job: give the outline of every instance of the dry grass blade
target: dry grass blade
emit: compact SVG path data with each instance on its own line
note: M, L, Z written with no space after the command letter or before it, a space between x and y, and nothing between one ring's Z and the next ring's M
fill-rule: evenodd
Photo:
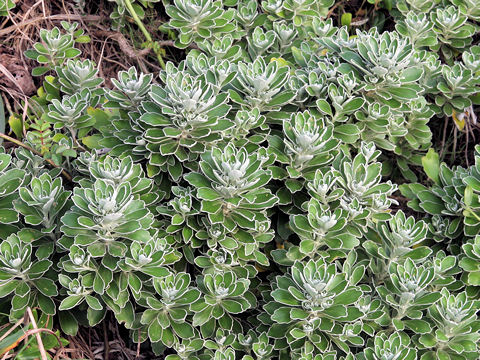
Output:
M2 72L8 79L10 81L17 86L22 94L24 93L22 88L17 83L15 78L7 68L2 64L0 64L0 72Z
M42 359L43 360L48 360L45 348L44 348L40 333L35 334L38 346ZM27 307L27 313L30 320L34 329L38 331L38 327L30 307Z
M86 21L93 21L97 22L103 20L104 17L97 15L87 15L81 16L83 15L69 14L56 14L58 15L53 15L45 17L37 17L8 27L0 30L0 36L3 36L29 25L31 25L38 22L42 22L47 20L52 21L62 21L64 20L77 21L81 20Z

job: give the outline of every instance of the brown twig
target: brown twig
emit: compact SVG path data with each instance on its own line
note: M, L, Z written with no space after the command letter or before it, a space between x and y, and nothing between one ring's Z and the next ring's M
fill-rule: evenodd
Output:
M137 346L136 357L134 358L138 359L140 356L141 343L140 328L138 331L138 339Z
M133 48L127 39L119 32L115 32L104 30L97 30L93 32L95 35L112 39L116 41L121 51L128 57L137 61L142 71L147 72L143 59L151 50L150 48L147 48L137 51Z
M104 60L111 63L118 65L120 67L125 70L128 70L128 66L127 66L116 60L109 58L111 57L104 56L103 59Z
M50 159L43 158L43 156L41 153L22 142L5 134L1 133L0 132L0 137L26 149L37 155L42 157L47 163L56 168L61 168L61 167L56 164ZM72 176L66 171L62 168L62 175L69 181L71 182L72 180Z
M327 19L331 17L335 9L339 6L343 4L343 1L338 1L328 12L326 18Z
M92 32L98 36L107 37L112 39L116 41L121 49L128 57L133 58L142 57L146 55L150 52L151 48L148 48L138 51L132 48L132 47L126 38L121 33L103 30L97 30Z

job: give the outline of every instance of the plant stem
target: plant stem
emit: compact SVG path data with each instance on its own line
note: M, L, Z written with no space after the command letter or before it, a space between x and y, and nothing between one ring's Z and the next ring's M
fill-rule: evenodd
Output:
M69 127L68 130L69 130L75 144L83 151L87 151L79 142L76 138L76 133L75 129Z
M127 8L132 17L139 27L146 39L150 44L152 47L153 45L153 40L150 34L135 11L135 10L132 5L131 0L124 0ZM159 64L162 69L165 69L165 64L159 52L154 49L153 49L157 57Z
M61 168L61 167L54 163L51 159L45 159L41 153L22 142L5 134L1 133L0 132L0 137L28 150L33 153L43 158L43 160L50 164L52 166L56 168ZM72 176L66 171L62 168L62 173L63 175L68 181L72 181Z
M467 206L466 209L467 211L477 219L477 221L480 221L480 217L473 211L471 207Z
M125 4L128 10L135 21L144 35L147 40L147 41L151 42L153 41L151 36L136 13L134 9L130 0L125 0Z

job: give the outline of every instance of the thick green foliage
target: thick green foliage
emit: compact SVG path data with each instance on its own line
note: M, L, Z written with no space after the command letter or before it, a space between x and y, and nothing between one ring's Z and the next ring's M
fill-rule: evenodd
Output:
M63 178L58 168L49 171L42 158L24 149L0 152L0 299L12 322L21 317L28 306L37 307L45 314L58 314L63 330L73 335L80 325L98 325L109 312L130 331L134 341L149 341L157 354L169 349L167 359L263 360L274 359L351 360L478 359L480 344L480 146L475 149L475 164L468 167L446 165L431 147L431 125L437 117L448 117L462 132L480 99L480 46L473 45L479 26L478 1L398 1L393 11L395 31L338 29L326 15L333 1L175 0L164 2L169 21L164 27L175 39L175 45L184 50L195 44L178 65L169 61L159 74L143 74L132 68L120 72L111 89L105 87L93 60L79 60L75 42L88 41L75 24L40 32L41 41L25 54L43 65L33 71L38 75L50 72L37 96L24 142L74 175L72 180ZM154 1L115 1L114 23L119 26L133 10L143 19L143 8L152 8ZM398 209L398 190L409 199L408 208Z

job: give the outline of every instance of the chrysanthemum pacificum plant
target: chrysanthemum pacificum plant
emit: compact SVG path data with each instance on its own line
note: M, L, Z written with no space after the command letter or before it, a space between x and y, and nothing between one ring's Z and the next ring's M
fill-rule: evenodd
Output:
M46 166L42 158L24 149L0 152L0 296L12 322L21 317L28 306L59 317L63 331L74 335L80 324L97 325L110 313L131 332L134 342L149 342L158 355L168 350L167 359L281 359L348 360L359 359L477 359L479 351L480 261L480 147L476 151L476 164L466 167L445 165L431 146L433 121L445 117L462 132L479 98L480 49L473 44L479 17L475 0L449 2L401 0L392 11L396 25L389 31L335 26L331 18L326 20L332 1L165 0L168 23L162 27L181 49L191 48L179 64L169 63L157 74L143 74L133 67L119 73L107 89L94 61L81 58L74 42L89 41L75 25L64 23L62 29L42 30L41 41L26 55L42 64L33 74L47 76L37 95L25 143L73 175L73 180ZM133 8L141 18L153 2L115 1L114 24L119 27ZM399 207L398 187L415 213Z

